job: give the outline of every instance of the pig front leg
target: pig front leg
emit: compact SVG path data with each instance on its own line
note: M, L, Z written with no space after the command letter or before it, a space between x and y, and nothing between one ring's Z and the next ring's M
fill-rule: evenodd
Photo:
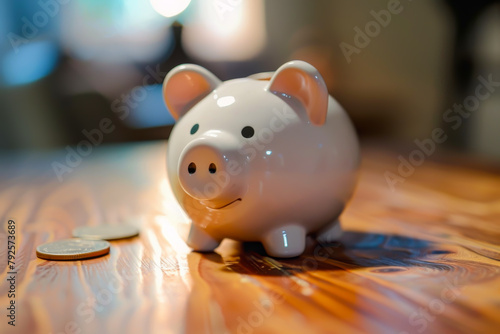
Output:
M217 240L212 237L208 234L201 228L192 223L187 242L188 246L192 248L194 251L205 252L210 252L219 246L221 240Z
M338 219L333 222L328 224L324 228L317 232L316 236L316 240L320 243L328 243L330 242L339 240L343 233L340 223Z
M286 258L298 256L302 254L305 248L306 236L306 231L302 226L294 225L289 225L274 229L265 234L263 240L261 241L266 251L270 256L277 257Z

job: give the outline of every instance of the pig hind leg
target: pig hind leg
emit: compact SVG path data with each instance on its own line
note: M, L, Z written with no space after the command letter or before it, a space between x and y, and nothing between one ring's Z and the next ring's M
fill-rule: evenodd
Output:
M316 238L319 243L326 243L339 240L341 237L343 233L340 223L338 219L331 223L330 223L316 233Z

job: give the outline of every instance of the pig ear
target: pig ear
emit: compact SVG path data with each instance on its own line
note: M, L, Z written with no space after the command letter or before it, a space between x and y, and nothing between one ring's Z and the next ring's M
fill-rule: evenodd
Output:
M320 126L325 124L328 107L328 102L329 94L325 83L319 72L311 65L303 61L290 61L279 68L273 75L269 84L268 89L275 94L279 95L284 94L298 99L303 105L312 124Z
M192 64L186 64L177 66L169 72L165 78L163 85L163 97L169 111L176 120L180 118L192 107L216 88L221 82L216 76L204 68L200 66Z

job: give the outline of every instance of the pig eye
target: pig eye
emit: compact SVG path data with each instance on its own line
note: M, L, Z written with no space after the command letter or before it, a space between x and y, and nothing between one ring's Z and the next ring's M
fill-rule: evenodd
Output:
M194 134L198 131L199 127L199 124L197 123L195 124L194 124L190 131L191 136L192 135Z
M252 126L246 126L242 129L241 133L244 138L249 138L253 137L253 136L255 132Z

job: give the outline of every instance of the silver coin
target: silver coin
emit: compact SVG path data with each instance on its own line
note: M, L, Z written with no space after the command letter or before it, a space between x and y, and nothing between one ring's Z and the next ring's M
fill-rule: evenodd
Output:
M73 229L73 236L77 238L91 239L100 240L114 240L128 238L136 236L139 234L139 230L135 227L130 225L108 225L104 225L92 226L84 226Z
M67 239L51 242L38 246L36 250L36 253L39 258L50 260L79 260L101 256L109 253L110 249L110 243L106 241L102 240Z

